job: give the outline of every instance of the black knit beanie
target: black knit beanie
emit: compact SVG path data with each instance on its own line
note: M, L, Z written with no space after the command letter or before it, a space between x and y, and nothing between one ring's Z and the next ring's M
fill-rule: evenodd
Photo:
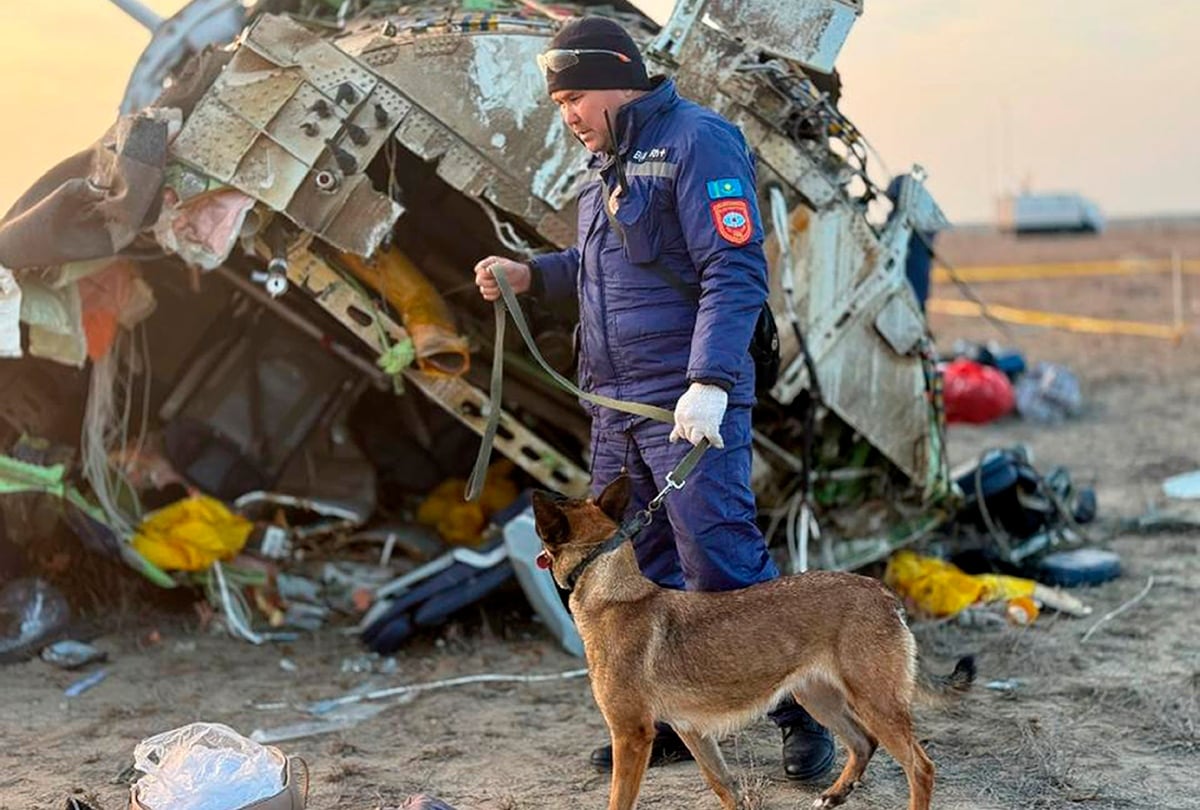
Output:
M578 53L578 62L560 71L546 70L545 76L549 93L564 90L620 89L650 89L650 84L641 54L630 35L616 22L602 17L585 17L568 22L551 41L548 49L583 50L592 49L617 52L628 57L628 62L608 53Z

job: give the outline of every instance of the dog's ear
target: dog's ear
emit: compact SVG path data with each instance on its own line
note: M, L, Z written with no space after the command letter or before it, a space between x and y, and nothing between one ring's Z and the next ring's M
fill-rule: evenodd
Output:
M535 490L530 497L534 513L536 530L540 538L547 544L556 545L566 540L569 529L569 523L560 505L561 499L551 493Z
M622 473L608 485L596 499L597 505L603 513L615 522L619 523L622 521L631 496L631 484L628 474Z

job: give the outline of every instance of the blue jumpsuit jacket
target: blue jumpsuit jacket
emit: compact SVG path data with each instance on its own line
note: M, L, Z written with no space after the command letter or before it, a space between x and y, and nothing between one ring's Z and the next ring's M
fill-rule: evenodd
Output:
M616 117L617 155L595 155L590 165L594 179L580 192L577 246L533 260L534 290L549 302L576 296L580 305L578 381L585 391L672 409L692 381L720 386L729 393L729 405L721 430L725 449L708 451L682 491L670 493L665 502L668 521L659 516L636 538L635 549L644 574L665 587L728 591L778 576L755 520L755 500L749 483L751 455L750 409L754 401L754 365L747 348L768 290L752 157L739 130L716 113L679 97L671 80L661 80L653 90L621 108ZM593 489L598 492L623 470L631 476L634 495L631 509L642 508L665 483L665 476L691 447L687 442L667 443L671 426L586 403L593 416L592 455ZM618 185L620 160L628 188L619 196L615 213L605 209L608 196Z

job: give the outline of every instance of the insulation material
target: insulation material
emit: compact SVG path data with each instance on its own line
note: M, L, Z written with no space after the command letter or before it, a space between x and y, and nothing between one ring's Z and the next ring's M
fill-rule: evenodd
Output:
M22 356L20 328L19 324L22 294L21 289L11 271L0 265L0 358L17 358Z
M76 367L82 367L87 358L87 343L83 324L81 299L78 285L74 283L55 288L36 278L26 278L22 284L21 318L29 325L29 354Z
M247 216L256 202L253 198L235 189L227 188L208 192L181 202L178 194L168 187L164 192L163 206L154 228L155 238L164 249L177 255L188 264L206 270L212 270L222 265L231 253L240 235Z
M140 277L133 262L117 259L100 272L79 281L82 310L82 320L89 358L94 361L106 356L111 350L120 328L130 329L153 312L155 302L152 290Z
M380 254L374 262L367 263L351 255L342 255L341 262L350 272L382 294L401 317L403 325L413 341L418 367L423 371L434 371L458 376L464 374L469 366L469 350L466 338L458 334L452 314L441 295L409 258L397 250L391 250Z

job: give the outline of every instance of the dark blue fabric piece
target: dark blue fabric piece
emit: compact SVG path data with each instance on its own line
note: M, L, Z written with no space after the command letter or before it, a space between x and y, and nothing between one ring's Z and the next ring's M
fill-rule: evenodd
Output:
M926 243L931 245L936 237L935 232L927 232L922 235L914 233L909 242L905 268L907 280L912 288L922 312L925 310L930 288L930 279L932 263L932 254Z

